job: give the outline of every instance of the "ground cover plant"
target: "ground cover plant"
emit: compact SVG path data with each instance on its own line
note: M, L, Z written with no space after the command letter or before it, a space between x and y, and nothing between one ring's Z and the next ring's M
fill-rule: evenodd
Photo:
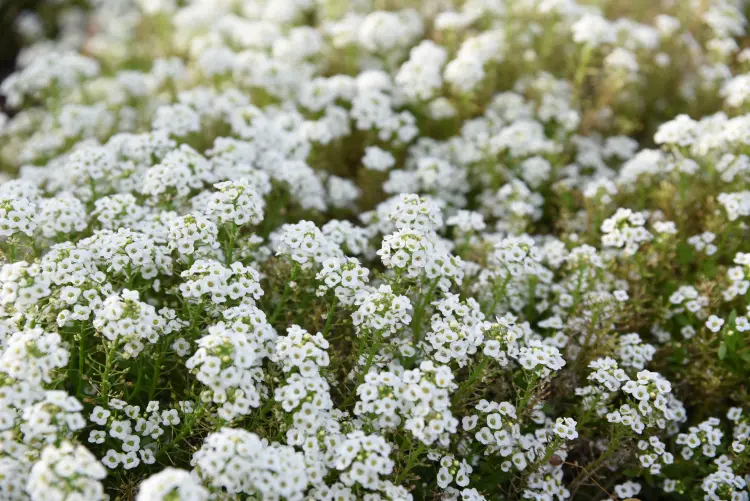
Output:
M750 229L750 40L746 39L748 5L742 0L629 1L519 0L93 0L87 3L57 0L20 15L14 27L25 42L14 72L0 84L6 107L0 124L0 501L187 501L232 500L342 501L667 499L747 500L750 475Z

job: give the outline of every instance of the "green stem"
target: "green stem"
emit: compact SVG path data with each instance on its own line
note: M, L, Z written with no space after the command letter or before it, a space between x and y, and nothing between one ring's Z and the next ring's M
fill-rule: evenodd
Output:
M581 87L586 75L586 71L587 67L592 55L593 49L592 45L586 44L583 49L581 54L581 58L575 73L574 80L574 84L579 97L580 97Z
M434 279L425 295L415 311L413 321L414 326L412 330L413 334L412 340L415 350L416 348L421 336L422 322L422 318L427 305L431 299L440 277Z
M371 347L363 370L360 375L360 381L363 381L370 368L379 349L380 345L381 335L379 331L375 337L375 338ZM360 382L358 385L362 383Z
M539 380L538 374L532 373L527 385L524 391L524 394L521 401L517 407L517 412L520 414L524 413L525 410L534 392L536 384Z
M105 404L108 403L109 399L110 380L109 380L115 351L119 343L119 334L107 352L105 362L105 368L102 377L102 387L101 396L103 399Z
M565 442L557 437L546 447L544 456L536 458L538 459L531 463L520 476L521 478L520 485L527 485L529 477L532 473L538 471L541 466L547 463L555 452L559 450L560 446Z
M417 448L411 450L408 458L406 467L400 472L395 481L395 484L398 485L405 479L408 474L416 465L416 461L424 450L427 448L421 441Z
M527 314L527 319L531 324L534 314L535 296L537 277L533 275L529 278L528 287L528 293Z
M162 349L161 345L157 345L158 354L155 363L154 369L151 380L151 385L149 391L149 401L153 400L157 390L161 369L163 359L165 350Z
M582 296L583 276L585 272L585 268L581 267L578 272L577 277L576 287L573 296L574 300L572 305L569 310L571 313L576 311L577 308Z
M501 286L499 291L493 294L493 301L489 309L487 310L486 315L489 316L493 314L498 302L505 296L505 292L508 284L511 278L511 274L509 274L504 280Z
M142 360L138 360L138 366L136 383L134 387L129 395L127 399L129 402L132 401L133 397L137 396L138 393L142 385L144 369L143 365L144 365Z
M97 195L96 184L95 180L91 177L89 177L89 184L91 191L92 196L91 199L92 203L97 200Z
M165 445L159 453L158 458L160 460L170 451L176 447L192 430L196 422L202 417L205 412L206 408L202 405L185 420L176 437L172 441Z
M34 257L39 258L41 257L42 250L40 248L36 240L32 239L31 244L34 253Z
M329 309L327 319L322 334L324 338L329 331L333 323L334 314L338 299L335 294Z
M606 460L614 453L619 446L621 437L619 432L615 432L606 450L595 460L587 465L583 470L573 481L570 485L570 489L573 498L582 484L598 471Z
M273 324L278 317L286 303L286 302L291 291L291 283L295 280L299 266L296 262L293 267L292 272L290 279L286 282L282 296L281 300L273 312L269 320L269 323Z
M453 400L454 407L460 400L460 398L465 391L470 390L474 382L478 379L482 372L487 362L487 357L483 357L480 362L476 367L467 380L462 383L454 395Z
M227 265L231 265L233 262L233 250L237 231L237 227L236 223L232 220L231 227L228 231L228 238L227 247L225 252L226 262Z
M85 334L84 324L82 321L81 326L81 330L79 334L78 352L78 374L76 394L79 400L83 394L84 378L85 346Z
M370 368L379 349L382 336L380 332L377 332L371 346L363 369L360 371L355 388L349 394L344 403L344 407L345 407L352 403L356 395L356 389L363 383L364 379ZM357 361L360 360L358 356Z
M592 313L592 318L591 325L586 334L583 345L576 358L572 367L579 368L581 364L585 361L587 354L588 356L589 345L594 335L595 326L599 319L599 315L602 309L598 308Z

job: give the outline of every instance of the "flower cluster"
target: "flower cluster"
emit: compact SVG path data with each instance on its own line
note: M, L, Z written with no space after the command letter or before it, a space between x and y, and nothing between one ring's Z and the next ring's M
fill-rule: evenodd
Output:
M409 312L412 308L408 297L394 294L391 287L383 284L379 289L364 296L359 307L352 315L352 321L358 332L376 334L384 337L388 337L396 333L401 329L410 324L412 318Z
M602 237L602 245L606 247L623 248L625 255L630 256L634 255L642 244L652 239L652 236L644 227L647 218L642 213L634 212L630 209L620 208L613 216L605 220L601 225Z
M179 501L186 501L190 500L199 501L206 501L210 493L196 481L187 471L171 467L168 467L160 472L150 477L140 485L138 494L137 501L166 501L172 499Z
M450 287L451 282L461 283L463 276L461 259L452 255L437 242L434 237L411 229L406 228L397 231L385 237L378 253L386 267L413 280L435 281L441 289L446 290Z
M212 250L218 248L217 235L217 229L216 225L203 216L190 214L171 221L168 232L168 248L171 252L176 250L181 256L189 256L194 254L205 255L210 254Z
M204 479L210 488L224 491L230 494L258 495L265 499L284 499L292 501L302 499L302 494L308 483L303 456L292 448L275 443L264 442L256 435L241 429L223 428L206 437L202 446L193 456L192 463L199 478Z
M123 344L123 356L127 358L136 356L144 349L144 342L156 343L160 337L178 331L182 326L182 322L178 320L168 320L175 314L167 309L163 311L166 317L159 314L152 305L139 301L139 292L123 289L120 294L114 294L106 298L99 309L95 313L92 324L98 333L116 345Z
M333 290L336 297L342 304L348 306L361 303L367 293L365 286L369 279L369 270L362 267L356 258L340 258L332 257L323 262L321 271L316 275L316 280L321 282L318 288L317 294L322 296L329 290Z
M636 433L641 434L646 427L655 426L662 429L666 429L668 423L678 421L682 418L683 409L676 404L671 398L671 384L657 373L645 370L638 372L636 380L628 380L622 387L622 391L633 399L633 405L624 404L617 410L607 415L607 420L611 423L616 423L628 426Z
M92 445L105 445L106 452L101 459L102 463L110 469L132 470L142 464L149 465L156 463L157 454L163 454L162 443L167 440L171 430L182 422L185 415L191 415L195 410L192 402L179 402L179 408L161 409L158 401L150 401L142 412L140 406L130 405L119 399L111 399L106 405L94 407L89 418L92 427L104 429L92 429L88 435L87 442ZM112 448L115 443L118 448Z
M513 454L514 446L521 436L520 425L517 420L516 408L508 402L489 402L482 399L476 406L476 411L482 414L482 421L481 426L475 434L476 439L486 447L485 454L498 454L502 457L507 457ZM467 430L474 430L480 420L477 414L463 419L463 428ZM526 462L521 454L515 461L519 465Z
M419 368L405 371L402 377L404 384L401 391L402 398L406 403L404 428L425 444L429 445L437 441L444 444L449 443L451 433L455 433L458 421L452 414L450 410L450 394L457 388L452 372L448 366L436 365L428 361L420 363Z
M17 332L10 336L4 343L4 349L0 358L0 370L14 379L21 381L27 381L33 384L37 384L42 382L50 383L55 370L65 366L70 358L70 352L65 348L60 334L53 332L46 332L40 328L35 328Z
M197 260L190 268L182 272L182 277L185 281L180 286L180 291L183 297L195 302L205 300L204 296L210 296L210 301L219 305L224 304L229 300L236 302L247 300L259 299L264 293L259 284L259 273L251 267L243 265L239 262L234 262L228 267L217 261L207 260Z
M248 414L252 408L259 407L262 388L263 373L259 367L263 359L257 355L263 352L262 339L255 339L248 335L248 331L238 331L223 322L210 326L207 334L198 340L196 353L186 361L185 366L194 373L199 381L210 389L202 398L220 405L218 415L229 421L239 415Z
M89 499L98 501L107 499L101 480L106 476L106 470L92 453L80 445L75 445L66 441L59 446L49 445L42 450L40 458L34 465L30 472L26 489L32 499L48 500L57 499L67 500L82 499Z
M28 236L32 236L34 231L37 226L35 219L36 208L34 204L27 199L22 197L16 198L4 198L0 199L0 236L9 237L17 233L22 233Z
M302 221L296 224L289 224L282 226L276 239L275 249L277 255L287 256L304 269L310 269L314 263L321 265L327 258L340 256L341 252L338 246L329 240L314 223L307 221Z
M206 214L223 224L231 223L237 226L248 224L256 225L263 220L264 201L262 196L266 194L257 190L266 186L259 186L250 179L243 178L236 181L225 181L215 185L216 190L209 200L206 209Z
M457 295L450 294L434 304L438 312L432 317L430 332L426 333L425 340L430 345L429 350L434 352L431 356L438 362L446 364L454 360L461 366L466 365L472 356L476 354L484 339L482 330L486 324L478 303L472 297L463 303Z

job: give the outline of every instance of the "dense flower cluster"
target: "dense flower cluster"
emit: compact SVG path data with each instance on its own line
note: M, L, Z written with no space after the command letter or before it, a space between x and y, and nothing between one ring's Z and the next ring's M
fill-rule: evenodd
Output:
M750 50L747 0L663 1L501 0L318 0L44 0L37 11L22 12L14 27L23 46L14 71L0 87L0 308L0 500L5 501L250 501L447 501L619 499L750 500L750 300Z

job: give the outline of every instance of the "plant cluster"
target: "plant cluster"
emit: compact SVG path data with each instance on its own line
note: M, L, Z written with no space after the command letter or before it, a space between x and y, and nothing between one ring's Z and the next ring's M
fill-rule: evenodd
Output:
M76 2L51 1L19 18L16 28L26 42L15 71L0 86L7 109L0 119L0 498L4 501L256 501L586 500L623 498L746 501L750 498L750 246L750 45L747 1L405 0L116 0Z

